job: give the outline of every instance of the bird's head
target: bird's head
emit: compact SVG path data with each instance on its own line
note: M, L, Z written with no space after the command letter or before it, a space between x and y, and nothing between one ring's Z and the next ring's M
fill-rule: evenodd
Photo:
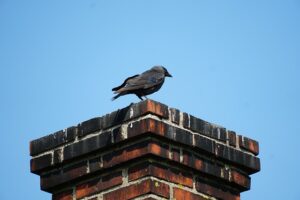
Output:
M157 71L160 73L162 73L167 77L172 77L172 75L168 72L166 68L162 66L155 66L151 69Z

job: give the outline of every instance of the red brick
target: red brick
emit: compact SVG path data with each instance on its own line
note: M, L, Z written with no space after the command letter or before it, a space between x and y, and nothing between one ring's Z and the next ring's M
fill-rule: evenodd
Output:
M169 153L169 149L168 145L158 142L151 142L148 147L149 152L152 154L157 155L161 157L168 158Z
M164 166L161 165L156 163L149 163L147 162L133 167L128 170L128 175L129 181L135 180L146 176L153 176L167 181L186 186L191 187L193 187L193 181L192 174L184 172Z
M192 167L194 162L194 160L192 154L190 152L183 150L183 164L187 166Z
M239 142L240 148L241 148L245 150L249 151L255 155L258 155L259 153L259 147L258 142L249 138L239 135Z
M180 162L180 149L176 148L171 148L172 154L172 160L179 162Z
M232 170L231 173L231 181L239 185L248 190L249 188L250 190L250 178L234 170Z
M94 179L86 183L83 183L77 186L76 189L76 198L79 199L99 192L112 187L115 186L122 184L122 172L116 172L108 175L104 176L103 177Z
M52 200L73 200L73 192L72 190L69 190L55 194L52 195Z
M155 101L149 100L147 100L140 103L140 109L141 115L148 114L153 114L159 116L159 117L167 119L169 117L168 108L166 105L159 103Z
M140 157L148 153L148 145L149 141L143 141L145 142L135 144L129 147L124 148L117 151L113 151L108 153L103 156L103 167L106 168L111 167L117 164L136 158Z
M153 180L148 179L139 183L134 184L126 187L121 188L117 190L104 194L103 199L106 200L114 200L119 199L126 200L138 197L142 195L149 194L155 194L162 197L169 198L169 186L163 183Z
M235 195L231 193L228 191L224 191L220 189L209 185L201 182L198 180L196 180L196 190L201 193L209 195L215 197L219 199L226 200L240 200L240 196L239 195Z
M151 166L150 162L146 162L139 164L135 166L129 168L128 171L128 180L131 181L147 176L150 176L150 166Z
M207 199L199 195L192 193L188 191L177 188L172 189L174 190L174 196L173 194L174 200L207 200Z

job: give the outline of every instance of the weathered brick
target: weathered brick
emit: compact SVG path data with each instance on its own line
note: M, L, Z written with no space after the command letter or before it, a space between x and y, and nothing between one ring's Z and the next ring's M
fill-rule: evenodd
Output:
M150 176L151 172L150 170L151 164L150 162L142 162L144 163L140 163L137 165L133 166L128 169L128 180L131 181L139 179L146 176Z
M214 154L215 150L215 141L212 140L204 137L200 135L196 134L194 136L195 143L195 147L197 147L197 148L213 154Z
M151 100L146 100L139 103L140 114L142 115L149 114L153 114L159 117L163 118L168 119L169 115L168 110L168 106L165 105L155 101Z
M148 152L152 154L157 155L164 158L168 158L169 156L169 146L166 144L155 141L154 141L150 143L149 142L148 148Z
M122 184L122 172L120 171L116 172L112 172L111 174L97 178L94 179L76 186L76 198L79 199L86 197L110 188L118 185Z
M103 126L103 122L102 124L103 118L101 117L95 117L97 118L93 118L83 122L79 125L79 131L78 136L81 137L82 137L90 133L91 133L101 130Z
M213 127L211 124L201 119L195 117L191 115L190 116L190 129L193 131L206 135L210 137L212 137Z
M121 188L103 195L103 199L106 200L113 200L118 199L127 200L131 199L147 194L155 194L162 197L167 198L169 198L169 190L170 192L169 186L161 182L160 182L153 180L149 180L149 179L138 183Z
M193 137L192 133L189 132L182 129L176 128L175 139L176 142L178 142L182 143L186 145L192 146L193 144Z
M103 156L103 167L106 168L111 167L120 163L136 158L141 157L149 153L149 151L148 147L149 141L145 141L141 142L119 150L110 152L104 155Z
M249 190L250 188L250 177L246 176L239 172L235 170L231 170L231 178L230 180L234 183L238 184L240 186L245 190Z
M170 108L170 118L173 123L178 124L179 124L180 118L180 111L179 110L174 108Z
M233 131L227 131L227 140L229 141L229 145L235 147L236 147L236 133Z
M147 118L149 119L144 119L133 123L128 126L128 138L130 138L147 133L150 133L156 135L162 136L180 143L192 146L192 133L191 133L187 131L170 125L160 121L152 119L153 118Z
M62 154L62 148L54 150L53 159L53 164L55 165L60 163L64 160L62 160L62 156L63 152Z
M113 142L116 143L123 141L125 139L123 135L122 136L122 131L121 127L118 127L112 130L112 132Z
M136 166L132 167L128 170L128 175L129 181L135 180L146 176L153 176L157 178L162 179L166 181L182 185L193 188L193 179L192 174L187 172L178 170L173 168L161 165L157 163L151 163L147 162Z
M193 166L194 160L192 153L185 150L183 150L183 161L182 159L183 164L184 164L191 167Z
M39 173L39 171L51 166L52 160L52 154L50 153L39 157L31 159L30 163L31 171L31 172L39 174L38 171Z
M253 173L259 171L260 169L260 159L254 156L247 154L244 153L240 151L227 146L221 144L217 144L215 148L217 148L215 150L216 156L231 162L234 164L242 166L244 170L248 171L249 173Z
M190 129L190 125L189 114L188 114L184 112L183 115L183 127L189 129Z
M109 132L104 132L98 135L88 138L67 146L64 149L64 160L69 160L85 154L90 153L92 152L108 146L111 145L112 141L111 140L111 135L112 133L108 131Z
M65 143L65 134L63 130L62 130L46 136L45 136L39 139L34 140L30 142L30 155L33 156L41 153L54 148Z
M52 187L53 188L64 183L75 180L87 174L87 163L86 161L82 161L82 162L77 163L62 169L63 170L57 170L46 175L41 176L41 189L47 191L52 191Z
M94 172L99 170L103 167L101 167L102 159L101 161L101 156L94 158L89 160L89 166L90 172Z
M171 148L172 156L172 160L179 162L180 162L180 149L178 148L173 148L175 147Z
M218 199L231 200L240 200L240 196L232 193L228 191L225 191L219 188L223 185L221 183L219 187L217 184L217 187L212 186L201 181L201 179L197 178L196 179L196 190L201 193L218 198Z
M52 195L52 200L73 200L73 190L71 189L69 190L68 190L58 193Z
M239 136L239 144L240 148L241 148L254 154L254 155L258 155L259 151L259 147L258 142L249 138L239 135L238 138Z
M174 195L173 193L174 200L207 200L207 199L201 196L190 192L182 189L176 188L173 189Z

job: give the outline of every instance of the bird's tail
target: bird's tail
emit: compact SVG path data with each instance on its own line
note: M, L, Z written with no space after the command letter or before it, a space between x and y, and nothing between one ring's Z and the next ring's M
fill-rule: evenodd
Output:
M112 89L112 91L116 91L120 89L126 85L128 80L134 78L138 76L138 74L127 78L122 84L122 85L119 86Z
M123 95L124 94L119 94L111 98L112 102L113 101Z

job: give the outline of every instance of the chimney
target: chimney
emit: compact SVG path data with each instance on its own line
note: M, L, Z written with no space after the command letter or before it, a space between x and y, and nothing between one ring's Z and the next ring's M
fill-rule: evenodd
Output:
M90 119L79 124L35 140L30 142L31 172L40 176L40 185L42 190L51 193L53 200L125 200L129 199L142 200L206 200L213 199L240 200L240 193L249 190L251 181L250 175L260 170L260 160L257 156L259 151L257 141L237 134L220 126L210 123L155 101L145 100L103 116Z

